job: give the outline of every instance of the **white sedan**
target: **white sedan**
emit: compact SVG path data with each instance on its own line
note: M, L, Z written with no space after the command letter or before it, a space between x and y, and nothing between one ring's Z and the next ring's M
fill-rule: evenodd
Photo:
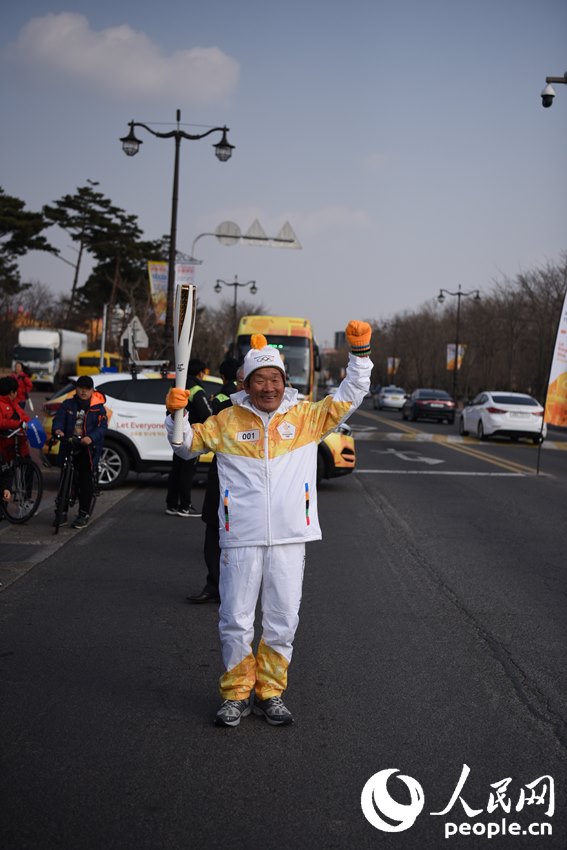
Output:
M535 398L526 394L503 391L486 391L480 393L472 402L463 408L459 424L459 433L465 436L470 433L475 434L482 441L491 436L506 436L515 441L520 437L530 438L536 445L544 440L547 434L546 425L543 421L544 408Z
M403 407L406 397L406 393L404 389L396 386L388 386L382 388L378 393L374 395L373 402L374 409L392 409L399 410Z

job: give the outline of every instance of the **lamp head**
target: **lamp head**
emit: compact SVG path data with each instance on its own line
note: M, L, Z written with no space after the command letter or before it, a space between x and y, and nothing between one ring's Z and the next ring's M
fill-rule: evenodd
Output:
M440 292L437 299L439 303L443 303L445 299L445 297L442 291L440 291Z
M219 281L218 279L214 287L214 290L217 294L221 292L221 285Z
M129 156L133 156L137 154L142 143L135 135L134 130L134 122L130 122L130 130L127 136L121 138L123 151Z
M223 162L231 158L233 150L235 146L229 143L227 137L228 128L225 126L223 129L223 134L221 140L214 145L215 150L215 154L220 161Z
M257 287L255 281L253 281L251 286L250 291L252 294L256 294L257 290Z

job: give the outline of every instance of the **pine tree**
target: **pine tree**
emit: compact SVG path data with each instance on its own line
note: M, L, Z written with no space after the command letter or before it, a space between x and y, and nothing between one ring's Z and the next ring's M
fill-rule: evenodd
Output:
M21 282L21 278L18 266L18 259L33 250L46 251L55 254L59 253L41 233L50 225L41 212L25 211L25 203L18 198L6 194L0 186L0 292L4 294L14 294L26 288Z

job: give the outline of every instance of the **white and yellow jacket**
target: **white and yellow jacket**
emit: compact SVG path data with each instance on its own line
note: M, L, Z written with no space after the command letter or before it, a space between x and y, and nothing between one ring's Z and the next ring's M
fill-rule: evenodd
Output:
M221 548L285 544L322 539L317 510L316 474L318 442L357 409L369 389L372 364L369 358L361 358L350 355L346 376L334 396L328 396L316 403L298 401L296 389L286 388L280 407L270 414L256 410L245 391L230 396L234 406L224 409L201 424L190 425L185 415L183 444L173 449L182 458L187 459L211 450L216 453L220 486L219 515ZM170 443L173 435L173 418L168 415L165 423Z

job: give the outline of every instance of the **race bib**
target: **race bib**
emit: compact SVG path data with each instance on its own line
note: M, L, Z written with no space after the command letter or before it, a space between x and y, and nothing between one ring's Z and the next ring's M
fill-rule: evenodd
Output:
M296 427L292 424L284 420L278 427L277 425L277 430L283 440L291 440L295 435L296 431Z
M237 442L247 442L251 443L256 442L260 440L260 430L247 430L249 431L237 432L236 437Z

